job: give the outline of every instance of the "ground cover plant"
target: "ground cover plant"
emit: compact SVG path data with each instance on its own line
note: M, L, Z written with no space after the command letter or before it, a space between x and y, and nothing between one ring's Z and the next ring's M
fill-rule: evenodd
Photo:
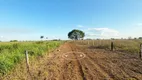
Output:
M14 66L20 62L25 58L25 53L24 55L25 50L29 50L30 51L29 54L30 57L35 57L44 55L46 52L56 48L57 47L63 42L60 41L39 41L35 42L1 42L0 45L0 76L4 75L5 74L11 70L13 67L14 69Z

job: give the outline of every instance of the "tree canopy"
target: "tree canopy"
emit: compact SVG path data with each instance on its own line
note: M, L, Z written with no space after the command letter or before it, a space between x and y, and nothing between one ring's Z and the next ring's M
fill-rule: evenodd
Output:
M41 39L45 37L44 36L40 36Z
M75 40L79 40L84 38L85 37L85 33L84 32L80 30L75 29L71 31L68 33L68 38Z

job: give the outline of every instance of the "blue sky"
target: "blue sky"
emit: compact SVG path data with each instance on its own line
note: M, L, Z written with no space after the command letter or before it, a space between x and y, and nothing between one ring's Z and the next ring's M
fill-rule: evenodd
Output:
M142 0L0 0L0 40L10 40L14 39L21 40L39 40L41 35L42 35L49 38L50 39L58 38L63 39L68 39L67 34L67 33L73 29L78 29L82 30L86 33L86 37L84 38L108 38L115 37L113 38L129 37L129 36L133 37L137 37L142 36Z

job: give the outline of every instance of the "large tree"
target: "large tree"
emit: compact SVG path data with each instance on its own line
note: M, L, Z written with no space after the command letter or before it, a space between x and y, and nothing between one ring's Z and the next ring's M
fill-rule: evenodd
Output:
M83 39L85 35L85 33L84 32L80 30L75 29L71 31L68 33L68 38L75 40Z
M43 39L44 37L45 36L40 36L40 39Z

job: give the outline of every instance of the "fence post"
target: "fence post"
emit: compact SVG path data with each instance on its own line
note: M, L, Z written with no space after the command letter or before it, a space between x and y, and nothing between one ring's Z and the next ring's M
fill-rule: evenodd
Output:
M25 50L25 56L27 68L29 69L29 61L28 52L29 51Z
M142 58L142 42L140 45L140 53L139 56L141 60Z
M28 50L25 50L25 57L26 61L27 71L29 73L30 79L30 80L34 80L32 78L32 76L30 72L29 59L28 54ZM29 79L28 77L27 75L27 79Z
M115 50L114 49L114 45L112 41L111 43L111 51Z
M93 41L93 47L94 45L94 39Z
M87 40L88 44L89 46L89 40Z

